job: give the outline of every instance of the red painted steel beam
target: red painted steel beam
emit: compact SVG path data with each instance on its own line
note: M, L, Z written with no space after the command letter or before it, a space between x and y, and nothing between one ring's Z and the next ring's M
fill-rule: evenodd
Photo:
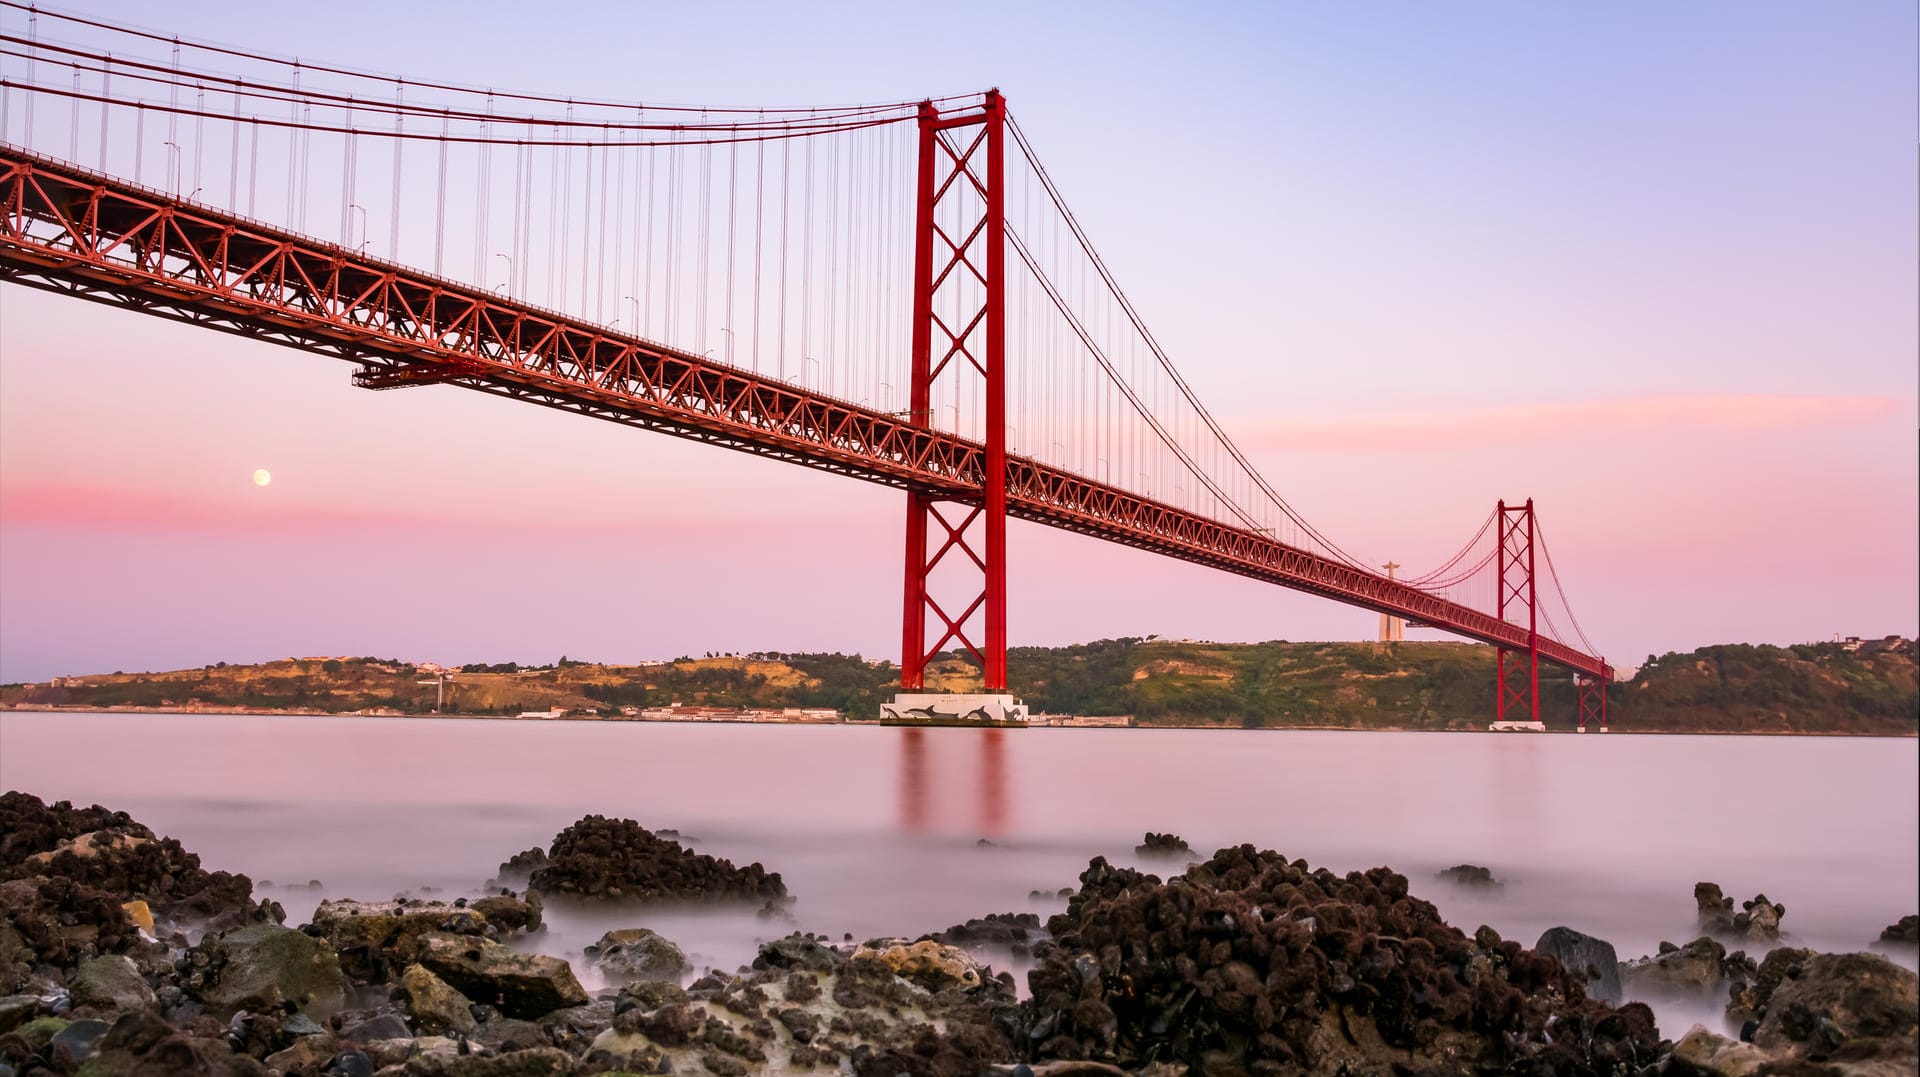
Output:
M165 194L0 145L0 279L356 362L366 380L434 380L736 449L947 499L979 499L985 484L986 446L649 341L218 211L184 204ZM1482 642L1524 649L1529 635L1524 628L1352 566L1025 458L1006 458L1007 514L1428 624ZM1541 639L1540 659L1576 672L1611 679L1605 660Z

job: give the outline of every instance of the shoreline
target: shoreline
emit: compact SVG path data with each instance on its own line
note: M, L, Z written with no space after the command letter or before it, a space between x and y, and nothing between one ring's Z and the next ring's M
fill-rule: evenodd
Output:
M407 719L425 720L446 719L527 722L586 722L673 725L760 725L802 727L935 728L971 728L957 724L885 723L877 719L828 721L749 718L656 719L633 716L535 716L457 713L377 713L330 711L308 708L182 707L113 706L87 707L24 703L0 706L0 715L8 713L122 714ZM1457 734L1490 734L1490 730L1474 728L1459 729L1393 726L1316 725L1271 725L1248 729L1232 724L1200 723L1195 724L1103 725L1056 725L1024 727L1038 729L1093 729L1146 731L1314 732ZM1736 736L1916 740L1920 733L1869 733L1838 731L1714 730L1634 729L1617 727L1592 736ZM1585 735L1570 729L1548 729L1546 736ZM1534 734L1504 733L1500 736L1528 736ZM1022 728L998 725L992 728Z

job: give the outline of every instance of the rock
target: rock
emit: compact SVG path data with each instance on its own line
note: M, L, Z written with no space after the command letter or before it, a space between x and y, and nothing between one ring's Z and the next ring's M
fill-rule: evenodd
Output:
M1799 963L1797 975L1787 968L1767 996L1759 1000L1761 1017L1752 1042L1763 1048L1781 1048L1818 1055L1828 1054L1850 1040L1893 1038L1913 1041L1920 1018L1920 977L1874 953L1812 954ZM1766 978L1766 963L1762 963L1762 978Z
M625 1070L640 1073L664 1072L659 1068L665 1057L662 1051L645 1036L636 1032L624 1033L610 1027L595 1037L590 1046L586 1056L590 1062L611 1064Z
M488 940L434 933L421 938L418 951L418 962L473 1000L497 1006L504 1015L533 1019L559 1008L587 1003L588 997L565 960L538 954L519 954Z
M0 845L0 878L61 878L114 898L116 906L143 899L152 910L173 918L216 919L229 927L261 912L251 897L251 882L243 875L204 871L198 857L184 849L176 839L160 837L122 812L111 812L99 806L77 810L65 800L49 805L26 793L0 793L0 833L8 836ZM131 926L126 909L120 909L119 919Z
M1710 938L1700 937L1683 946L1667 950L1664 943L1660 954L1620 965L1621 980L1637 994L1653 994L1667 996L1695 996L1715 993L1723 979L1722 963L1726 955L1724 946Z
M70 968L89 955L127 952L138 940L137 931L114 895L68 878L35 876L0 882L0 993L27 993L35 979L35 966Z
M752 963L753 969L805 969L827 971L838 969L847 963L847 955L827 943L824 936L796 933L761 945Z
M548 865L548 858L545 849L535 847L515 854L499 866L496 873L500 880L516 880L521 883L525 882L532 872Z
M1879 938L1879 942L1902 944L1920 944L1920 915L1908 915L1884 929Z
M282 1072L300 1072L305 1073L318 1071L330 1063L341 1051L341 1044L331 1035L308 1035L295 1040L290 1046L266 1056L263 1061L270 1069Z
M562 1077L575 1071L573 1059L566 1052L554 1047L538 1047L502 1055L484 1056L475 1054L423 1053L408 1060L404 1070L406 1077Z
M13 995L0 998L0 1035L4 1035L40 1015L45 1005L39 997L31 995Z
M1492 875L1491 870L1483 866L1468 864L1460 864L1437 873L1436 877L1451 882L1457 886L1479 889L1499 889L1504 885Z
M1773 942L1780 937L1780 921L1786 911L1785 906L1770 902L1763 893L1742 904L1740 912L1734 912L1734 899L1725 895L1719 886L1710 882L1696 883L1694 892L1700 930L1711 936L1726 938L1738 938L1756 942Z
M1698 918L1698 929L1710 935L1728 934L1732 931L1734 899L1725 896L1718 885L1710 882L1697 882L1694 889Z
M1673 1059L1689 1068L1687 1072L1719 1077L1750 1077L1771 1059L1769 1054L1750 1044L1735 1041L1709 1031L1704 1026L1696 1024L1673 1048Z
M407 966L401 978L400 990L416 1027L424 1034L437 1034L451 1031L471 1033L477 1025L469 999L425 967L416 964Z
M1434 906L1410 895L1406 878L1385 868L1339 875L1248 846L1226 848L1167 882L1095 859L1081 876L1082 888L1047 926L1054 939L1028 976L1032 999L1009 1026L1017 1052L1029 1064L1085 1060L1133 1071L1160 1062L1210 1074L1463 1073L1618 1074L1654 1066L1662 1051L1649 1009L1636 1003L1616 1009L1585 997L1558 962L1484 929L1471 938L1443 922ZM977 1064L1007 1061L983 1056L985 1043L968 1053Z
M479 1025L476 1033L472 1036L473 1042L500 1052L506 1052L547 1045L551 1043L546 1029L539 1023L509 1017L497 1016Z
M216 982L203 994L210 1010L219 1015L228 1015L243 1009L257 1012L271 1009L286 1001L310 1016L324 1019L343 1007L348 984L333 950L320 940L276 924L258 924L220 935L213 945L222 964Z
M1534 948L1537 952L1553 957L1569 972L1586 980L1588 997L1611 1004L1618 1004L1622 998L1619 960L1614 947L1605 941L1564 926L1556 926L1543 933Z
M559 894L577 898L623 901L690 900L700 901L778 899L788 895L780 876L755 863L739 868L728 861L688 850L675 840L651 833L632 820L588 815L556 836L546 865L531 871L528 888L548 895Z
M1135 848L1136 855L1144 857L1154 856L1169 857L1190 856L1195 853L1185 840L1175 834L1147 832L1142 843Z
M257 1059L232 1051L223 1035L196 1035L187 1030L177 1029L151 1010L138 1010L122 1015L99 1041L83 1072L89 1077L156 1077L163 1074L193 1074L197 1077L263 1077L268 1072Z
M469 907L483 915L489 923L504 931L537 931L543 926L541 898L538 893L528 892L523 898L509 891L480 898L470 902Z
M856 950L852 957L853 961L876 960L887 967L893 974L931 991L938 991L949 988L970 988L979 986L982 980L981 966L968 954L959 948L928 940L913 943L889 945L883 948L864 946Z
M419 938L429 932L484 936L491 930L487 916L475 909L449 902L413 900L381 902L366 902L342 899L321 901L304 931L326 941L338 956L344 970L356 980L375 983L388 981L394 972L413 962Z
M983 946L1029 947L1046 939L1047 934L1036 913L999 913L973 919L921 938L959 947Z
M87 1060L95 1051L110 1029L108 1022L94 1019L82 1019L70 1022L52 1037L48 1045L49 1053L56 1064L70 1069Z
M647 928L631 928L606 932L596 944L588 945L586 952L595 968L615 981L650 980L667 980L677 982L689 969L684 952L673 942Z
M155 1003L155 995L132 961L124 955L108 955L82 961L69 978L68 987L74 1006L113 1011L137 1009Z
M123 910L127 912L129 918L134 925L151 937L155 932L155 924L153 915L149 904L143 900L133 900L122 904Z
M348 1050L336 1055L321 1071L322 1077L374 1077L376 1066L371 1056L363 1052L355 1050Z
M343 1029L341 1034L344 1039L363 1044L386 1040L411 1040L414 1034L403 1019L393 1014L382 1014Z
M1743 904L1743 912L1734 915L1731 926L1734 933L1750 941L1763 942L1777 941L1780 936L1780 921L1786 911L1784 905L1771 902L1762 894Z

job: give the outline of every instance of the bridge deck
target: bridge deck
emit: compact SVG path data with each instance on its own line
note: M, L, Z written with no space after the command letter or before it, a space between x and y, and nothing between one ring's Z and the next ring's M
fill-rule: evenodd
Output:
M444 382L815 467L885 485L963 499L980 492L986 450L981 444L649 341L198 205L0 145L0 279L348 359L362 368L357 380L368 388ZM1414 620L1486 643L1525 650L1527 629L1381 576L1031 459L1011 457L1006 482L1010 515ZM1540 658L1581 674L1611 679L1605 660L1541 637Z

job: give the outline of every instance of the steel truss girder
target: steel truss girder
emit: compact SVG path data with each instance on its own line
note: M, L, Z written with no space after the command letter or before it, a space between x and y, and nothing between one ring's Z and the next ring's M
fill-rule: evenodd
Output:
M372 374L433 365L480 370L451 374L449 384L761 455L947 500L979 500L985 487L986 445L490 293L202 207L179 204L162 194L0 144L0 280L343 359ZM1493 616L1340 562L1022 457L1008 455L1004 470L1008 515L1421 622L1488 644L1524 650L1530 634ZM1604 660L1540 638L1539 659L1583 674L1612 678Z

